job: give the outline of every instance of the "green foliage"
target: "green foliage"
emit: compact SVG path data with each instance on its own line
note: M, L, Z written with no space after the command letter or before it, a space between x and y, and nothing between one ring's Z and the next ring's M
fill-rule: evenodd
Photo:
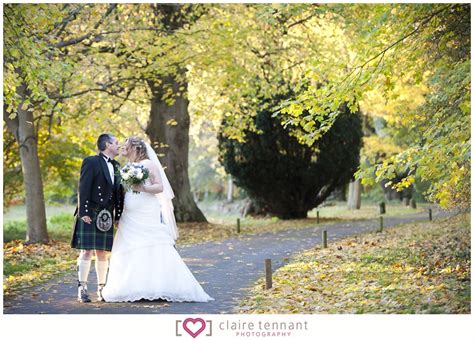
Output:
M3 132L3 141L4 145L3 160L3 204L5 209L16 199L22 196L21 195L23 187L23 180L21 163L14 136L4 127Z
M65 19L68 13L65 6L53 4L5 4L4 9L4 55L5 61L3 66L4 78L4 93L5 109L10 118L14 118L18 107L31 110L36 109L40 113L48 110L59 111L58 103L51 99L49 93L55 91L71 73L73 65L73 61L63 55L56 45L59 36L53 34L54 29ZM22 84L27 84L28 92L28 98L22 98L18 93L16 88Z
M362 194L362 199L365 201L377 203L384 202L386 201L384 194L384 191L380 185L374 185L374 186L369 189L371 190L365 190Z
M285 129L279 118L272 117L272 109L276 103L282 100L281 96L267 100L261 99L260 105L261 109L256 113L255 122L258 132L246 132L246 139L245 143L227 138L221 133L219 137L220 161L228 173L232 175L237 185L245 189L254 200L268 212L283 219L306 217L308 211L322 203L334 189L349 182L358 166L362 140L361 119L359 115L349 113L347 107L341 108L342 112L328 133L311 148L300 143L292 134L296 129ZM223 120L223 129L228 122Z
M354 113L360 104L365 113L386 118L390 132L383 144L400 147L385 159L359 174L367 181L389 181L402 170L408 169L408 175L397 188L412 184L416 178L431 184L428 198L446 205L467 205L470 200L470 6L466 4L176 4L169 7L159 4L8 4L4 6L4 95L6 117L14 118L19 106L33 111L46 194L50 200L62 200L74 193L81 158L95 152L94 141L98 134L108 131L122 137L142 131L146 124L151 95L149 87L167 76L187 77L194 137L202 129L209 133L206 138L217 132L223 118L227 123L223 132L229 138L244 142L246 132L256 133L255 114L259 109L258 97L271 98L281 92L280 84L286 84L295 91L295 95L275 103L282 122L299 142L311 146L329 131L337 116L334 112L345 102ZM4 127L4 180L5 205L21 197L21 166L13 136ZM200 187L225 176L217 163L215 143L213 147L205 146L208 154L192 166L193 182ZM27 84L27 97L21 97L16 89L21 84ZM169 91L161 100L171 103L176 93ZM209 173L205 169L206 161L213 166ZM175 10L175 16L168 17L166 11Z
M470 4L407 4L347 5L330 6L335 14L333 18L343 28L347 38L346 53L353 53L354 57L340 68L336 63L331 66L334 70L332 80L319 87L309 87L293 100L284 105L280 112L288 124L302 124L308 128L299 137L309 145L321 137L334 122L334 117L328 116L332 106L342 101L363 102L367 93L375 91L381 94L388 105L398 102L398 110L391 113L392 128L410 132L406 139L406 149L401 153L393 156L376 165L376 181L390 180L408 168L408 176L394 186L400 190L412 184L416 176L432 184L428 197L444 206L453 205L468 206L470 201L470 117ZM422 85L426 88L425 103L421 103L415 108L395 91L397 84L402 79L409 86ZM305 110L311 113L310 120L325 121L321 126L307 124L300 114ZM321 79L318 72L308 73L302 84ZM320 62L312 66L311 70L319 70L322 66Z
M435 22L440 26L434 29L423 41L424 52L426 60L431 62L432 71L425 77L429 91L425 97L427 101L413 110L399 112L399 127L392 126L391 130L406 131L404 135L410 143L406 150L391 157L378 166L377 173L378 178L390 178L392 173L403 167L410 169L410 173L398 187L402 188L404 184L413 183L416 177L431 183L428 193L430 200L439 202L443 206L470 207L470 40L467 34L470 30L469 6L454 6L438 15Z

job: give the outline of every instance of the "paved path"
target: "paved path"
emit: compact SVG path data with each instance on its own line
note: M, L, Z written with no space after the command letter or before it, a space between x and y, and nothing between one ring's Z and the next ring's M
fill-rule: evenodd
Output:
M169 303L165 301L141 301L133 303L98 303L80 304L76 302L76 273L70 273L34 288L18 297L4 301L4 314L34 314L38 313L57 314L93 314L97 313L122 314L160 313L165 314L208 314L231 313L240 300L257 279L263 275L264 258L272 258L273 271L285 264L292 255L321 243L321 230L328 229L328 242L356 234L377 230L379 223L378 219L359 221L351 221L299 229L253 235L180 247L179 252L205 290L215 301L204 303ZM384 227L392 227L396 225L418 221L427 220L428 214L424 212L415 214L395 217L384 217ZM89 282L95 283L95 271L92 267ZM434 212L433 217L438 218L446 216L444 212ZM90 292L95 291L95 285L90 284ZM91 297L95 302L95 293Z

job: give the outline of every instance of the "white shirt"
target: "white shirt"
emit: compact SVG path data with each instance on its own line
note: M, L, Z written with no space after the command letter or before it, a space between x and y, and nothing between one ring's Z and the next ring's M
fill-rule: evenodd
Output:
M112 183L113 185L114 183L114 168L112 163L107 161L109 158L108 157L104 155L104 158L108 167L110 176Z

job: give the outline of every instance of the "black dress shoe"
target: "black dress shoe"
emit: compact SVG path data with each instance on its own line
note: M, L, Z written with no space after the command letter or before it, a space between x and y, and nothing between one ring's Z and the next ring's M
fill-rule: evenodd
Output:
M82 303L87 303L91 302L91 299L89 297L87 290L87 286L81 285L79 285L78 290L78 301Z
M97 294L97 302L105 302L105 300L102 295L102 291L105 285L106 284L99 284Z

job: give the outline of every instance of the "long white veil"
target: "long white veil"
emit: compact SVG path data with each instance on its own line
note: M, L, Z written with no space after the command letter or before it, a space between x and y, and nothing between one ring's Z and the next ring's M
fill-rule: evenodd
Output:
M168 228L170 234L176 242L179 235L175 218L174 213L174 207L171 200L175 197L173 191L162 166L155 152L151 146L147 143L145 143L148 156L151 161L156 164L159 170L162 182L163 182L163 192L156 194L160 202L163 222Z

